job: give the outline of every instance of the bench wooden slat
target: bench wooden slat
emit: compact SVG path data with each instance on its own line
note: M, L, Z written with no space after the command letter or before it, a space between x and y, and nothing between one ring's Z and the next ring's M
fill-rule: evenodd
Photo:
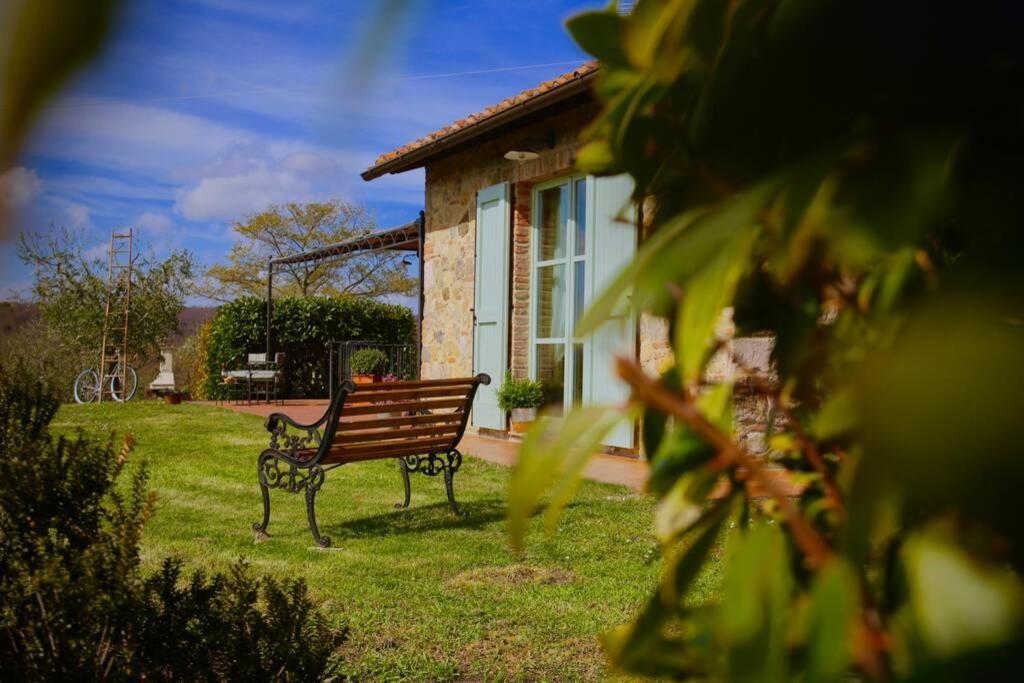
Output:
M356 392L371 390L375 391L380 390L398 390L411 388L432 387L454 385L461 385L470 386L475 382L475 378L464 378L437 379L435 380L421 380L359 384L356 385Z
M355 447L332 446L321 462L326 463L346 462L382 458L392 458L407 455L420 455L432 452L439 452L451 447L453 438L445 439L417 439L404 443L386 446L378 445Z
M342 409L342 415L348 416L365 415L399 412L412 412L427 410L464 407L467 403L466 398L454 398L452 399L418 400L385 404L378 404L356 405L351 406L345 405Z
M375 441L364 441L349 443L333 444L330 450L338 450L348 453L404 447L409 453L417 453L422 452L422 448L430 449L438 445L450 444L456 434L437 435L422 437L394 438Z
M466 397L471 390L471 386L454 385L449 387L398 390L394 391L376 391L366 392L358 391L346 397L346 406L371 402L388 401L394 401L406 399L461 397Z
M346 433L363 430L392 427L433 424L460 424L464 413L458 412L445 412L422 415L408 415L375 419L355 420L340 419L338 429Z
M334 444L348 444L381 441L403 438L416 438L424 436L438 436L445 435L451 437L458 432L460 425L456 424L434 426L388 429L376 431L368 431L346 432L337 433L334 438Z

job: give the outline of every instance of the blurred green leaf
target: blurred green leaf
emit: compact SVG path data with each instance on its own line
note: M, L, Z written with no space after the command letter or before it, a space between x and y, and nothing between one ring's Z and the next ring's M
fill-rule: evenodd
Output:
M863 425L866 467L879 468L894 478L911 506L924 512L955 506L1007 535L1018 549L1024 541L1024 525L1020 521L1016 500L1024 486L1024 463L1016 446L1024 442L1024 422L1020 415L1018 393L1024 382L1024 318L1019 301L1003 300L991 293L979 291L975 297L947 298L923 309L908 323L897 345L863 368L859 384L859 411Z
M585 406L573 410L563 419L545 416L536 421L527 434L519 450L519 456L510 478L508 497L508 512L510 541L515 549L522 548L529 519L550 489L552 493L545 512L545 521L549 529L553 529L564 506L568 503L579 484L584 467L608 433L620 422L631 415L618 407L600 406Z
M683 384L694 385L700 381L705 363L715 348L715 328L721 318L723 309L731 304L738 282L749 266L749 256L757 236L757 230L749 229L736 232L710 262L685 284L684 300L678 310L675 331L675 349Z
M649 458L653 458L654 454L659 450L668 422L668 417L665 413L651 407L646 407L642 416L641 429L641 436L643 447ZM674 391L678 392L681 388L678 381L678 374L671 368L661 374L660 381L662 385Z
M753 527L748 533L735 535L723 587L722 606L718 611L718 629L728 654L727 668L729 679L781 681L786 679L788 664L786 640L793 583L785 538L776 524L764 523Z
M806 683L814 683L844 680L852 659L851 654L856 619L860 609L858 597L859 589L855 572L843 560L834 559L815 577L810 594L810 611L807 630L807 652Z
M680 612L680 602L688 588L700 573L719 536L732 504L731 498L719 502L705 513L699 523L702 528L692 541L673 556L663 576L660 588L654 592L634 622L617 628L604 635L602 640L610 658L616 666L630 672L652 676L678 675L684 671L697 676L708 664L687 655L679 640L666 634L665 625Z
M828 440L849 434L856 427L858 420L858 407L856 393L850 389L834 391L823 403L820 409L813 417L808 429L818 440Z
M672 487L659 502L655 512L655 532L660 542L664 545L672 543L691 528L701 517L705 509L708 497L718 480L720 474L704 469L690 471L677 476Z
M680 477L695 470L714 456L714 450L684 424L675 422L659 442L658 448L650 455L651 465L646 489L660 497L669 492ZM702 415L724 432L732 433L732 384L724 383L709 388L697 398L696 404ZM673 370L669 370L675 377L665 384L678 386L678 376ZM681 504L683 491L676 491L675 504ZM691 489L687 486L684 491L696 492L700 489Z
M583 49L610 67L627 65L627 59L621 46L622 19L613 7L605 10L583 12L571 18L565 23L571 35Z
M26 0L11 3L5 14L7 42L3 73L2 109L0 115L0 168L13 161L34 117L45 103L73 72L98 52L114 20L120 4L117 0L95 0L91 2L65 2L61 0Z
M903 553L910 590L912 608L917 629L928 648L937 656L946 657L971 648L996 645L1011 638L1024 622L1024 587L1019 576L1004 568L987 565L971 557L935 530L928 533L917 534L907 540Z
M744 193L736 195L710 209L681 215L663 225L640 248L634 259L591 304L578 326L578 334L584 335L592 332L616 310L631 291L635 308L665 314L673 300L671 284L676 282L685 291L689 281L698 275L721 251L730 248L738 250L747 245L747 239L735 237L739 233L749 232L756 215L776 191L778 179L771 179Z

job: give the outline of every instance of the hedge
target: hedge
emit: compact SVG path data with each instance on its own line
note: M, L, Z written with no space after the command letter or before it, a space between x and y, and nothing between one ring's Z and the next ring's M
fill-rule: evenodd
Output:
M286 358L284 396L294 398L325 397L328 392L329 354L328 343L332 341L361 340L392 344L414 343L415 325L413 315L407 307L361 299L339 299L323 297L285 298L274 301L272 325L272 353L285 352ZM238 369L245 367L247 353L258 353L266 350L266 301L256 297L242 297L219 308L211 323L209 330L205 395L210 397L223 396L223 387L220 383L221 368Z

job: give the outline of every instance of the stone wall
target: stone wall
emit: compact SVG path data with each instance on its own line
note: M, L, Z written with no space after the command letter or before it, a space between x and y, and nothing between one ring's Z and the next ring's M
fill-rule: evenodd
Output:
M474 297L476 193L482 189L503 182L511 183L512 223L511 330L510 359L513 375L524 376L528 373L530 289L529 241L531 230L531 192L535 183L571 172L579 145L578 134L594 116L596 109L593 104L582 105L507 131L487 141L448 155L429 164L426 169L426 232L424 252L424 306L421 372L424 378L441 378L472 374L472 310ZM504 159L503 154L528 139L550 140L552 148L541 151L538 159L520 163Z

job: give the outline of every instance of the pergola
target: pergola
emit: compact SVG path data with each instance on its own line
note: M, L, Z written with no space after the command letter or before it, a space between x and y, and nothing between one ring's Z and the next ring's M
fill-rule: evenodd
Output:
M424 302L422 257L425 231L425 219L424 212L420 211L418 218L403 225L366 235L362 237L298 253L271 259L268 264L267 289L266 349L268 361L272 358L272 292L274 271L289 266L326 261L345 255L358 252L387 251L401 251L416 252L421 261L419 271L419 303L417 317L417 342L419 342L422 325L422 314Z

